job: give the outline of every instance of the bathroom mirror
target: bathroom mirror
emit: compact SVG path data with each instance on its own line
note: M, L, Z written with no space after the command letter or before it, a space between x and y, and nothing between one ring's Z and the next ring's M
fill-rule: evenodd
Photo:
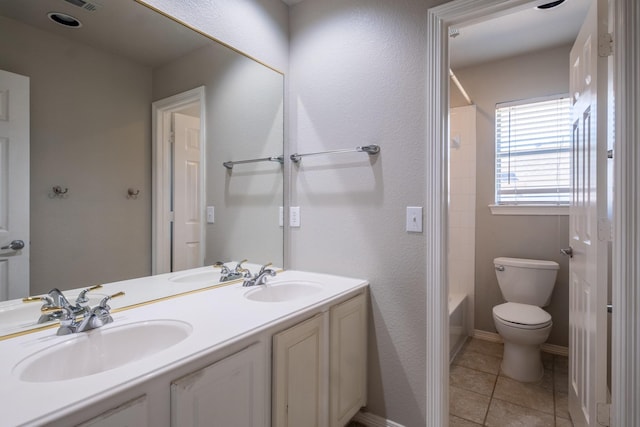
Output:
M133 0L88 1L74 0L1 0L0 5L0 69L30 77L30 295L44 294L53 288L74 289L223 261L247 259L253 263L283 266L283 230L279 223L279 210L283 203L283 165L279 161L239 164L228 170L222 162L283 155L283 74ZM191 90L202 90L201 106L186 104L172 112L191 117L199 115L202 138L189 140L188 144L201 143L200 158L181 172L192 181L178 185L172 158L164 159L164 172L169 177L161 193L172 204L178 199L186 200L187 222L199 221L196 233L202 250L193 264L154 270L151 263L158 245L166 247L171 261L177 256L171 252L173 223L153 224L154 194L158 192L154 143L154 122L152 104ZM68 24L73 16L80 22L67 28L47 16L52 12L59 13L53 19ZM156 228L170 229L164 242L157 241Z

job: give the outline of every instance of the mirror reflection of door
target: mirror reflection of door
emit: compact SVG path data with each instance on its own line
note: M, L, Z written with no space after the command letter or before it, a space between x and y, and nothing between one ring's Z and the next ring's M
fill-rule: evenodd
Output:
M204 261L202 247L202 215L201 190L202 160L200 118L195 115L199 115L200 107L198 103L190 106L182 113L174 111L172 120L173 134L173 169L172 173L173 203L174 220L172 230L172 271L178 271L202 266ZM186 115L191 111L193 115Z
M17 298L28 294L29 286L29 89L29 77L0 70L0 249L0 297L0 301Z

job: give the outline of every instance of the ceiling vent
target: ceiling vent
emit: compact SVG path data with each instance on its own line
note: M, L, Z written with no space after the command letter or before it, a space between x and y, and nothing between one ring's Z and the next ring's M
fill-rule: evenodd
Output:
M73 5L81 8L88 11L95 11L101 8L103 6L98 3L82 0L63 0Z

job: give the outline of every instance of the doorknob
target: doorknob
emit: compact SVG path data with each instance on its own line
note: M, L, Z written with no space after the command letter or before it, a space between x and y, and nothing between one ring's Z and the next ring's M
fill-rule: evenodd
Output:
M1 249L10 249L15 251L23 249L25 246L24 241L20 240L13 240L12 242L7 245L0 248Z
M573 256L573 250L571 246L570 246L567 248L560 249L561 254L566 255L564 256L569 256L571 259Z

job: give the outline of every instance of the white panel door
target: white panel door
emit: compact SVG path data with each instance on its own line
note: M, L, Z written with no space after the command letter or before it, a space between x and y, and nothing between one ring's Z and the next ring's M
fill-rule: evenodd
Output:
M607 58L598 56L598 33L606 32L607 0L593 0L588 14L570 54L571 73L570 86L573 104L572 179L573 194L570 212L570 244L573 250L570 266L569 410L575 425L597 426L598 403L607 403L606 362L607 338L607 243L610 238L606 207L607 149Z
M260 342L211 365L171 383L171 427L195 427L200 426L223 427L265 427L267 423L266 411L269 394L266 373L264 346Z
M275 335L273 339L273 366L272 379L273 383L272 412L272 427L327 427L327 392L324 384L326 357L326 336L324 315L320 314L312 318Z
M367 383L366 379L367 363L367 311L366 294L362 294L331 308L330 315L330 427L341 427L347 425L349 421L360 409L366 405L366 395Z
M0 70L0 249L0 276L0 301L28 296L29 291L29 142L29 78L24 76Z
M173 117L174 147L174 218L172 248L172 271L177 271L203 266L202 241L201 177L202 171L200 125L200 119L198 118L174 112Z

